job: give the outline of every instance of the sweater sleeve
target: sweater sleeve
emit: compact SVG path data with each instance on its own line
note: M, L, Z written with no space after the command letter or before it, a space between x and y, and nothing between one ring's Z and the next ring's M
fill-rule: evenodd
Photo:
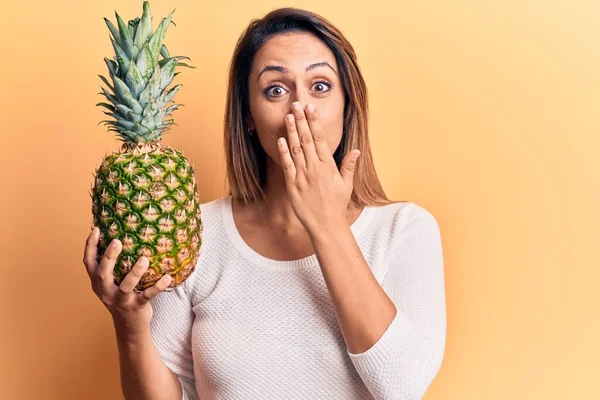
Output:
M150 301L153 309L153 315L151 321L151 335L166 366L176 374L182 387L182 400L197 400L193 364L193 359L191 347L191 335L194 316L191 303L183 285L181 285L168 292L163 292L156 296Z
M445 347L446 325L446 312L442 244L438 225L434 217L426 210L412 203L413 208L408 214L408 225L399 234L405 236L389 259L388 269L382 281L382 287L395 304L397 312L390 325L374 345L363 353L354 354L347 350L351 360L365 384L376 400L406 399L421 399L424 395L440 368Z

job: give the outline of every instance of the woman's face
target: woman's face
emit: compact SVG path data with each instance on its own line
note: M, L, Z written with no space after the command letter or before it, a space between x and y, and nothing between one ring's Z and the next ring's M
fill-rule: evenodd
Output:
M291 103L298 101L304 110L308 103L316 107L318 117L325 132L326 141L333 155L341 140L343 129L344 94L335 57L329 48L314 35L309 33L289 33L275 36L268 40L256 54L249 78L249 103L251 117L247 119L248 129L254 130L264 150L273 161L280 164L280 159L277 143L278 138L287 136L285 124L285 115L292 113ZM328 63L322 65L312 66L312 64ZM278 70L269 69L276 66Z

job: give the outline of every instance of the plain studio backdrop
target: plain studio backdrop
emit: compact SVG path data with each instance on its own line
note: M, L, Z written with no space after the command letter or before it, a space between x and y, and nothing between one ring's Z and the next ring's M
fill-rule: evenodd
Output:
M293 6L317 12L338 26L354 46L369 90L371 139L377 171L390 198L413 201L430 210L439 223L443 241L446 279L448 330L443 366L425 397L432 399L599 399L600 325L598 287L600 280L600 22L600 3L591 0L363 1L151 1L154 28L173 8L177 9L165 40L171 54L190 56L196 69L181 68L175 81L184 85L175 99L186 106L173 113L177 125L164 137L164 143L182 151L195 166L202 203L224 195L225 166L222 145L222 126L226 88L226 70L239 35L252 19L280 6ZM115 9L126 21L142 14L142 1L7 1L0 7L2 154L0 158L0 272L0 398L26 400L121 399L117 349L111 317L91 290L81 256L91 224L90 186L93 172L104 156L120 147L113 134L97 123L106 117L99 106L100 74L109 76L103 58L114 56L103 16L114 22Z

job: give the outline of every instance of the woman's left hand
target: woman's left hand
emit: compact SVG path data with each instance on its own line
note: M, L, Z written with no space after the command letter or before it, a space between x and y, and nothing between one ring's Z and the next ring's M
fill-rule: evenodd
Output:
M343 160L339 171L326 140L327 135L320 123L317 110L310 103L304 110L300 102L292 104L293 114L286 115L287 141L281 137L278 142L278 147L286 181L286 185L291 204L297 217L309 233L313 232L330 224L346 224L346 213L353 189L353 179L356 160L360 152L357 148L349 152Z

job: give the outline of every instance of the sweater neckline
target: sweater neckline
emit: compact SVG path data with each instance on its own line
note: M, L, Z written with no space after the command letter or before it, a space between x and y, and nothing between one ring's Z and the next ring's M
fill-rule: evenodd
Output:
M243 256L254 264L264 268L275 270L294 270L311 267L318 265L318 260L315 253L303 258L283 261L271 259L260 254L250 247L241 236L237 228L233 217L232 206L232 195L227 195L222 199L221 206L221 212L225 230L230 240ZM354 222L350 226L351 230L355 236L360 232L365 225L372 208L371 206L365 206Z

